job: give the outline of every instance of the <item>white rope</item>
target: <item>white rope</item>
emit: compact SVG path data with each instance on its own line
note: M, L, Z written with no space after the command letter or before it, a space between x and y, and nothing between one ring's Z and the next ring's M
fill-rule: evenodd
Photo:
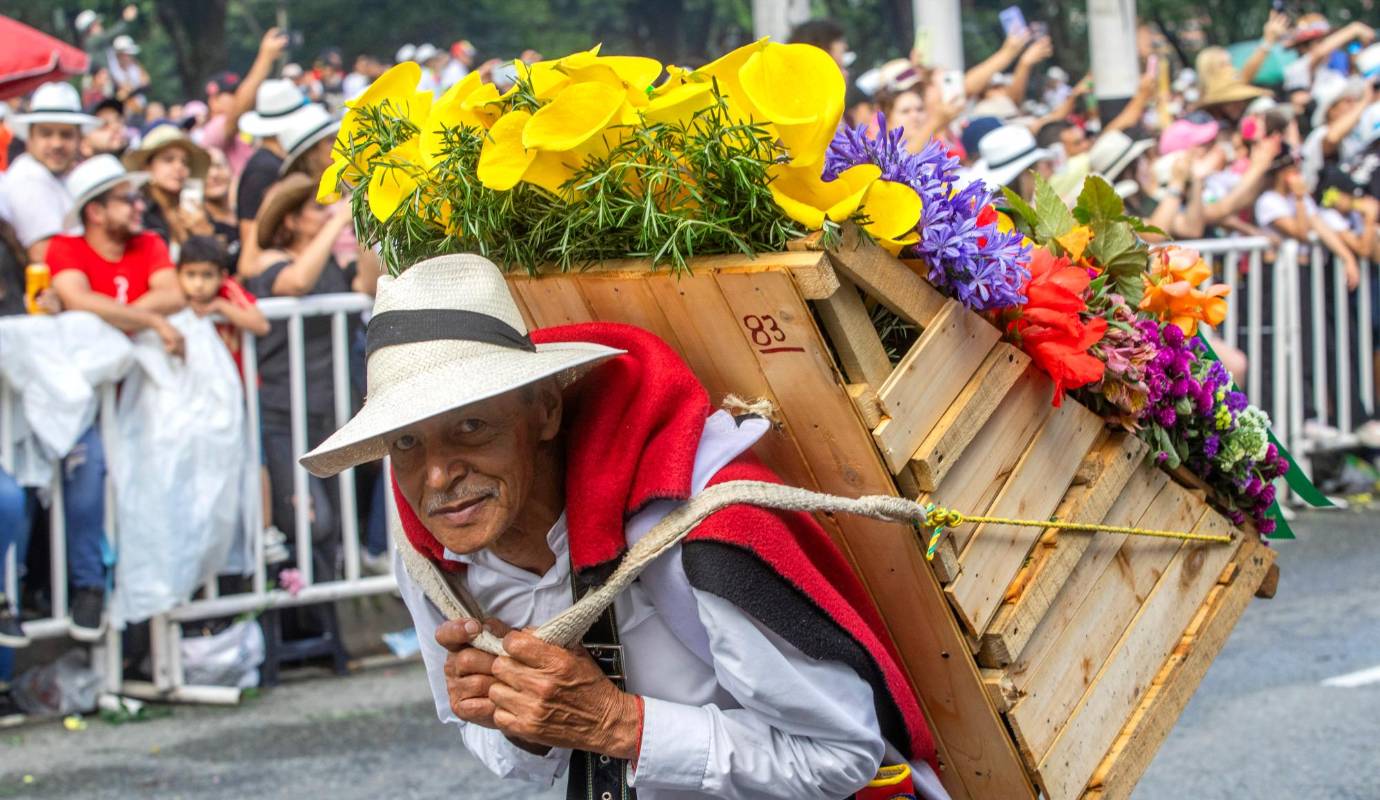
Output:
M548 642L566 647L578 642L619 593L628 587L649 564L679 542L711 514L732 505L748 505L785 511L847 513L890 521L923 521L928 510L914 501L894 496L840 497L777 484L752 481L733 481L709 487L669 513L629 550L607 581L538 629L534 635ZM394 536L407 572L432 603L449 619L481 618L483 612L471 596L461 597L435 564L416 551L403 532L395 528ZM485 631L473 643L475 647L495 655L504 655L500 639Z

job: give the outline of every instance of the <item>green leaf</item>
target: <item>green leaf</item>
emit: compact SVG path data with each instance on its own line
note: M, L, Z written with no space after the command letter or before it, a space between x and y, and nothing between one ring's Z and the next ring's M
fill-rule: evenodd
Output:
M1123 216L1125 209L1123 201L1116 193L1112 185L1099 175L1090 175L1085 181L1076 204L1075 214L1080 210L1086 211L1087 219L1079 218L1086 223L1105 220L1116 220Z
M1034 208L1009 187L1003 187L1002 191L1005 198L1010 205L1009 210L1025 222L1028 228L1032 230L1039 218ZM1013 222L1019 221L1013 217Z
M1138 306L1143 294L1143 276L1149 264L1148 249L1136 236L1128 223L1117 221L1100 221L1092 224L1093 238L1088 247L1088 252L1111 278L1115 291L1123 296L1132 309Z
M1127 222L1136 233L1143 235L1148 234L1166 238L1170 236L1159 227L1146 224L1143 220L1135 217L1124 216L1120 219Z
M1072 230L1076 223L1074 216L1045 178L1035 175L1036 187L1034 199L1037 218L1035 225L1036 240L1043 244Z

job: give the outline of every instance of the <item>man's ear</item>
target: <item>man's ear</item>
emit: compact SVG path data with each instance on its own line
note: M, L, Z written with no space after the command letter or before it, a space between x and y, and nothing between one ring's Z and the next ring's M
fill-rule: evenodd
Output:
M541 382L537 387L537 395L536 402L539 412L539 427L540 441L550 441L556 438L560 431L563 413L563 398L558 383L553 379L548 379Z

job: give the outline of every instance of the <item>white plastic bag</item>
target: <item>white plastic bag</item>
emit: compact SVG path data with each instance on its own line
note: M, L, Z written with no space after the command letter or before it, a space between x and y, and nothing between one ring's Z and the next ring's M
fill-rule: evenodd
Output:
M186 682L192 685L228 686L244 689L259 685L259 669L265 657L265 642L261 627L256 620L236 622L221 632L211 635L196 637L183 637L181 641L181 654Z
M16 704L27 714L44 716L85 713L95 709L102 681L100 675L90 668L87 655L83 650L76 649L68 651L54 662L31 668L20 675L13 685L12 691Z
M119 401L116 441L105 443L115 489L118 548L112 616L117 625L149 618L184 601L223 565L239 524L247 484L246 429L242 385L232 359L210 322L187 310L168 319L185 337L185 357L169 358L157 336L147 330L134 338L134 356L138 365L124 382Z

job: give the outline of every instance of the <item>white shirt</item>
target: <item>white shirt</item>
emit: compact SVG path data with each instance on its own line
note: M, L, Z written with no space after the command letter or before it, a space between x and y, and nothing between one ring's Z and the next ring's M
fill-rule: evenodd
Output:
M1257 198L1254 209L1255 222L1259 227L1268 228L1275 222L1281 219L1293 217L1297 212L1297 201L1278 192L1271 190L1263 193ZM1317 209L1311 197L1305 197L1304 201L1308 212L1311 216L1317 215Z
M880 735L870 685L844 664L811 659L726 600L690 587L676 546L652 564L615 605L629 691L644 697L645 715L638 763L628 776L642 800L776 798L832 800L849 795L872 778L889 748ZM402 596L413 616L439 719L461 726L462 741L494 774L551 785L565 772L571 752L557 748L540 757L515 747L498 731L458 721L450 707L442 669L447 653L433 638L442 617L407 574L395 554L394 564ZM563 514L547 535L557 562L545 575L536 576L502 561L488 551L446 557L467 563L466 585L486 612L517 628L539 625L572 605L566 521ZM769 427L757 418L738 424L726 412L718 412L708 420L696 458L692 488L696 493L727 463L749 448ZM630 520L625 531L630 545L646 533L676 504L657 502ZM933 769L923 763L912 766L921 798L948 798Z
M6 172L0 175L0 213L14 227L16 235L23 247L27 248L40 241L65 232L64 218L72 208L73 200L64 182L30 154L24 153L17 157Z

